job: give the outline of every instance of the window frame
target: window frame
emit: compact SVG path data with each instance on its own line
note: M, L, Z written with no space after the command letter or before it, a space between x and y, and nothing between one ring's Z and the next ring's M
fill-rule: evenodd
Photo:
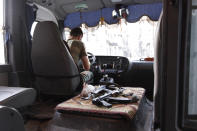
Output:
M180 72L179 83L180 87L178 101L179 106L178 107L178 123L179 127L185 131L189 131L196 130L197 128L197 114L195 115L188 115L189 97L189 81L190 63L190 58L191 32L191 17L192 19L191 13L192 9L194 9L192 6L192 0L184 0L180 2L182 2L182 6L179 7L180 8L182 7L182 13L181 11L182 19L182 24L181 43L181 51L180 64ZM195 6L195 10L196 8L197 10L197 6Z
M192 15L192 10L195 9L197 10L197 4L196 6L192 6L192 2L190 2L190 6L188 14L189 18L188 22L189 26L187 27L190 27L186 30L188 30L188 35L186 36L188 40L188 44L187 49L188 47L187 52L187 59L188 57L187 63L188 65L186 67L187 73L186 71L187 75L186 80L186 85L188 85L184 88L186 88L186 100L185 98L186 102L185 100L187 106L184 107L186 108L185 113L186 119L191 120L197 120L197 114L195 115L188 115L189 99L188 100L189 96L189 79L190 63L189 65L190 61L190 53L189 49L190 51L191 39L191 20L192 16L191 13ZM197 124L196 127L197 129ZM189 0L191 1L193 0Z

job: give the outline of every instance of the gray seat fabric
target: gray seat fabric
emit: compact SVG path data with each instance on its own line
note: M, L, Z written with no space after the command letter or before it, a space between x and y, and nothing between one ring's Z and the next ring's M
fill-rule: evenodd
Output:
M19 112L13 108L2 106L0 106L0 131L25 131L23 121L23 119Z
M23 107L29 105L33 103L36 97L36 91L34 89L30 88L13 87L8 87L0 86L0 105L1 105L17 108Z
M36 79L37 86L39 90L42 94L57 95L65 95L69 96L74 95L77 91L75 90L81 90L81 80L78 69L76 65L73 60L73 59L68 50L65 46L60 33L56 24L50 21L45 21L43 22L39 22L36 26L34 33L32 44L32 51L31 55L33 68Z

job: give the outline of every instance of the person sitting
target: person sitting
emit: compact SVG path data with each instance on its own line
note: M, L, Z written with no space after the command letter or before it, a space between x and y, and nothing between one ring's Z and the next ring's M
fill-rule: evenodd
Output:
M81 28L77 27L77 28L72 29L70 33L70 39L68 39L67 43L70 50L71 55L73 58L75 63L79 66L79 62L81 59L82 63L84 70L89 71L90 69L90 64L87 54L84 43L81 41L83 36L83 32L82 32Z
M73 59L77 66L79 66L79 62L81 59L84 71L80 73L82 76L84 82L86 82L90 80L93 76L93 73L89 71L90 69L90 64L87 54L84 43L81 41L83 36L83 32L82 32L81 28L77 27L77 28L72 29L70 33L70 37L67 42L68 47L70 51L70 53L73 58Z

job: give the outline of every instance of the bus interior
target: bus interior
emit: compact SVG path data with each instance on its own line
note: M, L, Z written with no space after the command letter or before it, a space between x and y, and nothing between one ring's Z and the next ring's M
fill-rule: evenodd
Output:
M190 50L189 46L196 40L191 34L195 34L196 26L193 26L196 19L195 10L197 5L195 0L102 0L1 0L1 12L0 64L0 130L5 131L98 131L125 131L129 130L140 131L158 131L193 130L197 129L195 125L197 106L195 102L196 95L192 94L196 91L195 85L196 75L190 70L196 70L193 65L195 64L195 46ZM93 78L84 84L84 80L80 74L84 70L82 64L76 65L68 49L65 45L70 36L70 30L76 27L80 27L83 32L83 39L90 63L90 70L93 74ZM98 96L95 92L100 93L102 88L102 96ZM119 97L113 95L118 92ZM191 58L187 57L190 52ZM190 59L194 60L192 64ZM123 103L127 100L128 103Z

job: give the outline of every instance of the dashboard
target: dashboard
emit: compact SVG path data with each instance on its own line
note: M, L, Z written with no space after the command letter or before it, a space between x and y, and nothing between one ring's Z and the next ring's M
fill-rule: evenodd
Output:
M126 57L116 56L96 56L96 60L94 64L92 65L93 67L93 72L101 74L117 74L117 73L119 74L124 72L128 70L129 65L129 61Z
M137 87L142 87L146 89L145 95L149 100L153 100L154 75L153 70L153 61L142 61L144 60L131 61L127 58L126 57L114 56L94 56L94 62L92 62L91 68L94 75L94 77L93 84L98 85L96 84L100 84L101 81L107 73L108 77L115 79L114 80L114 82L122 86Z

